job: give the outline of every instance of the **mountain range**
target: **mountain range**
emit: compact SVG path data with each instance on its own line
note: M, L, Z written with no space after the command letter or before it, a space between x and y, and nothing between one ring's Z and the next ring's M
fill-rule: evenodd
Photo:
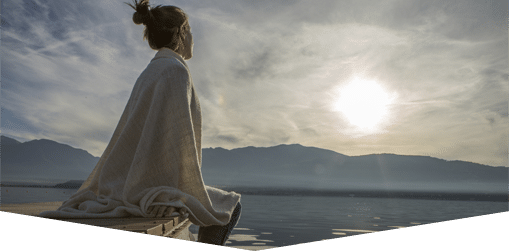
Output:
M2 183L7 182L38 183L56 183L76 179L85 179L95 166L99 158L93 156L85 150L79 149L47 139L33 140L22 143L14 139L3 136L1 136L1 175Z
M341 190L377 190L400 191L508 193L508 167L496 167L461 161L450 161L424 156L406 156L391 154L375 154L360 156L348 156L329 150L293 144L268 147L246 147L229 150L221 148L206 148L202 150L202 173L205 183L209 185L224 186L295 188ZM1 136L1 176L2 184L30 183L47 183L56 184L71 180L85 180L100 159L83 150L45 139L28 141L23 143L7 137Z
M203 160L202 173L206 184L227 184L233 186L264 187L287 187L338 190L387 190L391 191L462 192L508 193L508 167L496 167L461 161L448 161L436 158L424 156L406 156L391 154L375 154L360 156L348 156L329 150L295 144L293 145L282 145L264 148L250 147L228 150L220 148L208 149L203 149Z

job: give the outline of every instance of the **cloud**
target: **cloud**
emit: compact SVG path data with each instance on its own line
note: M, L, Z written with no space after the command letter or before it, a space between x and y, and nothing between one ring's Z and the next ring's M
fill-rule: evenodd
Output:
M133 84L139 73L150 59L150 55L146 55L144 60L134 61L131 52L137 50L136 42L123 42L130 44L134 49L119 46L119 41L125 41L125 35L133 35L132 31L123 27L124 23L111 19L112 13L105 15L105 11L100 9L99 2L75 3L53 1L46 3L39 1L27 1L22 5L18 0L3 4L5 13L2 20L9 25L3 29L3 43L2 50L4 61L2 68L2 108L15 115L26 123L26 127L13 127L12 120L3 120L4 133L9 133L24 139L48 138L84 148L96 155L100 154L105 146L105 141L109 139L126 102ZM112 30L119 29L125 30L123 39L118 33L111 38Z
M182 1L171 2L189 13L195 44L194 57L188 62L200 100L203 116L203 146L231 148L247 146L267 146L285 143L297 143L331 149L349 155L359 155L373 153L424 154L451 159L460 159L507 166L506 144L499 143L507 131L507 2L497 1L288 1ZM2 132L22 139L49 138L88 150L97 156L102 153L124 108L135 80L155 54L142 39L143 27L132 24L132 10L120 1L10 1L2 4ZM376 81L395 99L389 108L389 115L375 132L360 131L332 107L338 96L338 89L356 77ZM154 5L167 3L163 1L151 1Z

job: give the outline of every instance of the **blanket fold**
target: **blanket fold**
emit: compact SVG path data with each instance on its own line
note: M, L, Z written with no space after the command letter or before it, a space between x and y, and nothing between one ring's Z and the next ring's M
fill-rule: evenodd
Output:
M93 171L77 192L66 201L55 211L42 212L40 216L51 218L102 218L135 216L154 217L146 212L149 206L162 205L186 208L191 222L199 226L220 225L227 224L236 205L240 200L240 195L234 192L227 192L204 184L201 171L201 128L202 124L200 104L194 88L188 67L182 57L169 49L163 48L155 56L137 80L128 102L109 143Z

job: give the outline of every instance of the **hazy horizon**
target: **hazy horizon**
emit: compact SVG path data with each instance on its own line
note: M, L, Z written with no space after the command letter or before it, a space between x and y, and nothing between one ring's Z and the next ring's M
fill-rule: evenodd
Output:
M371 155L382 155L386 154L388 155L409 156L423 156L428 157L437 158L437 157L422 155L405 154L383 153L371 153L359 155L348 155L329 149L322 148L313 146L308 146L297 143L292 143L294 144L280 144L276 145L259 147L255 146L244 146L236 148L213 147L207 147L202 149L215 149L219 148L224 149L229 151L234 150L245 148L253 147L258 148L271 148L279 146L292 145L299 145L305 147L317 148L325 150L329 150L346 156L349 157L359 157ZM21 143L30 142L28 141L37 140L41 140L39 139L31 139L33 140L22 141L18 141ZM467 162L484 165L485 164L468 161L463 162ZM92 155L92 156L100 159L101 155L97 156ZM449 161L464 161L462 160L446 160ZM501 165L503 166L492 166L495 167L507 167L509 166L505 166ZM7 136L3 135L1 135L9 138L14 139L14 138ZM74 148L83 150L87 151L85 149L78 148L74 147ZM48 140L54 141L55 140L45 138ZM55 142L63 144L63 143L55 141ZM1 142L0 140L0 144L1 146Z
M507 1L416 1L411 0L365 1L243 1L225 0L203 1L193 0L159 1L152 0L151 5L168 4L179 6L189 15L195 44L193 57L188 63L202 108L203 118L203 148L218 147L229 149L251 146L264 147L294 143L331 150L350 156L384 153L428 156L448 160L459 160L494 166L508 166L508 107L509 81L507 77L508 59ZM138 76L155 54L142 39L143 26L137 26L132 21L133 10L123 3L128 0L110 1L37 1L2 1L2 91L1 134L22 141L46 138L88 151L95 156L100 156L111 136Z
M309 189L345 191L346 190L428 192L481 193L507 193L508 184L507 179L508 171L507 167L493 167L472 163L440 160L433 157L415 156L405 156L388 154L361 156L348 156L328 150L298 145L280 145L275 147L265 148L248 147L229 150L217 148L203 149L201 171L204 182L208 185L241 187ZM5 184L13 182L55 184L73 180L86 180L98 160L81 150L70 149L67 145L56 144L49 141L39 141L9 147L9 144L2 146L2 178ZM59 158L51 158L59 153ZM77 162L71 162L77 159L82 159Z

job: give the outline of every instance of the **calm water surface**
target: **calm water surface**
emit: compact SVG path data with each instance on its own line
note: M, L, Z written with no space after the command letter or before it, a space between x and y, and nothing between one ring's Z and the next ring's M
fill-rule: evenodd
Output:
M255 195L242 195L241 203L243 209L240 220L227 245L242 246L283 246L385 230L470 217L508 211L508 202L453 201L402 199L372 198L309 196L277 196ZM65 201L78 189L33 188L17 187L2 187L1 204L60 201ZM190 229L195 233L198 227L194 226Z
M256 238L252 243L263 243L268 246L283 246L354 235L359 234L444 221L508 211L508 202L451 201L402 199L371 198L284 196L269 196L243 195L241 200L243 211L236 229L232 234L246 234ZM233 245L241 245L245 242L235 244L235 240L230 240Z

